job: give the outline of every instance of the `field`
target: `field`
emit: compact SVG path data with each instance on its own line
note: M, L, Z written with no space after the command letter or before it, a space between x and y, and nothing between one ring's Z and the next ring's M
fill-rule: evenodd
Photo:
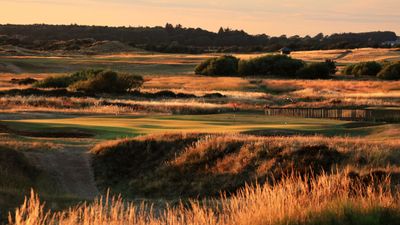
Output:
M262 224L397 224L400 214L399 196L400 172L400 124L381 121L352 121L274 116L266 116L263 107L321 108L326 107L398 110L400 105L400 81L383 81L365 76L355 77L338 74L331 80L316 80L283 79L278 77L216 77L194 75L193 70L198 63L215 55L164 54L145 52L130 52L105 55L67 55L42 52L26 53L19 55L0 56L0 224L7 221L11 224ZM145 82L138 93L81 95L70 90L44 89L32 89L31 85L16 85L11 79L32 78L40 80L50 76L67 74L89 68L100 68L143 75ZM356 49L351 51L341 50L294 52L292 56L309 62L335 59L341 68L350 63L373 60L382 61L400 61L400 52L395 49ZM242 58L252 58L261 54L237 54ZM117 195L111 203L107 201Z

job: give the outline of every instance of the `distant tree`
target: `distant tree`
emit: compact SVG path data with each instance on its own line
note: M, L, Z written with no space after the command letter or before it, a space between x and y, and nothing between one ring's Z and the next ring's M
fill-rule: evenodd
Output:
M312 38L319 41L323 39L324 38L324 34L322 33L320 33L318 34Z
M168 23L165 25L165 30L168 32L174 31L174 26L172 24Z
M303 38L296 35L290 38L284 35L277 37L269 37L266 35L251 35L241 30L225 29L221 27L217 33L212 32L201 29L186 28L180 25L174 26L168 22L164 27L159 26L153 27L118 27L96 26L66 25L47 25L43 24L29 25L0 25L0 45L14 45L25 48L48 51L53 50L78 50L90 46L90 44L78 41L69 41L90 38L96 41L119 41L136 47L148 49L150 45L154 51L159 51L164 52L175 51L193 53L208 51L229 52L227 51L249 52L256 47L260 47L264 51L276 51L284 47L290 47L294 50L338 49L343 49L369 47L382 47L384 42L393 41L397 40L397 35L393 32L342 33L325 36L321 33L312 38L307 36ZM175 48L167 48L169 43L174 41L180 43L179 49ZM60 45L60 41L65 42Z
M220 27L219 32L218 30L218 35L221 35L225 33L223 32L225 32L223 27Z

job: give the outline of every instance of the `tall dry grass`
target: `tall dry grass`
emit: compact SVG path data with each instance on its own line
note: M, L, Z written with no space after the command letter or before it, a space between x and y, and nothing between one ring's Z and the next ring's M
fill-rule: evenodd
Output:
M378 186L365 186L352 180L343 174L324 175L317 179L306 180L296 177L286 178L282 183L271 185L247 187L231 198L223 197L219 200L214 200L206 202L194 200L187 204L181 204L176 207L167 207L163 209L154 209L150 205L142 204L136 205L123 201L120 197L108 198L100 198L90 204L83 204L61 212L46 211L44 205L33 191L30 198L25 200L25 203L9 215L9 223L13 225L80 225L149 224L194 225L213 224L228 225L234 224L243 225L297 224L393 224L400 219L400 211L399 194L395 191L391 191L389 182L382 183Z
M82 98L72 97L57 97L35 96L9 96L5 97L0 97L0 112L40 111L44 112L53 111L51 112L74 113L107 114L119 114L152 113L183 114L213 113L234 111L231 105L226 103L219 104L217 103L210 103L199 100L192 99L178 100L180 99L160 100L144 100L142 101L136 100L98 98L92 98L86 97Z

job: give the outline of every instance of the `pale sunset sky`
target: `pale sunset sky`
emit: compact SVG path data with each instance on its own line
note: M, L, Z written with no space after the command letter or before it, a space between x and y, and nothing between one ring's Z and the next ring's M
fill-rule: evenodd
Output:
M199 27L213 31L217 31L220 26L244 30L252 34L265 33L269 35L292 35L296 34L303 35L314 35L320 32L327 34L339 32L354 32L386 30L394 31L400 36L400 0L0 0L0 23L25 24L39 23L56 24L68 24L75 23L85 25L136 26L154 26L159 25L163 26L168 22L174 24L181 24L186 27Z

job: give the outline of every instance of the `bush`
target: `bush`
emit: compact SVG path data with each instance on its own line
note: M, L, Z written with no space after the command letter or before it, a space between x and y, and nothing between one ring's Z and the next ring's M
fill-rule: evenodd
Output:
M91 69L93 70L85 70L78 72L75 73L71 75L67 75L55 76L48 77L41 81L37 82L34 86L40 88L66 88L75 83L79 81L81 81L89 79L93 77L102 72L104 71L102 70L95 70Z
M238 73L241 75L271 75L286 76L291 77L295 75L297 71L303 67L304 65L303 61L295 59L285 55L267 55L248 60L241 60L239 63Z
M28 77L28 78L17 79L15 78L11 79L10 83L20 85L28 85L36 83L37 81L36 79Z
M69 86L72 82L70 76L64 75L60 75L62 76L54 76L48 77L41 81L37 82L34 86L34 87L43 88L65 88Z
M355 64L349 64L351 65L347 65L343 70L343 73L346 75L353 75L352 72L355 66Z
M338 70L336 64L337 63L333 60L328 59L328 60L325 61L325 62L327 65L329 69L329 74L331 75L335 75Z
M123 93L131 90L140 87L144 82L142 77L129 74L119 74L113 71L104 71L86 80L82 80L75 83L70 86L71 89L78 91L82 91L88 93Z
M296 73L297 77L301 78L310 79L324 79L329 78L331 70L330 71L330 67L327 63L323 62L319 62L321 63L312 63L307 65L301 69Z
M81 91L87 93L122 93L140 87L144 81L142 77L134 75L122 73L117 73L112 71L96 70L85 70L83 71L77 72L71 75L65 75L59 76L49 77L37 83L36 83L35 87L44 88L69 88L76 91Z
M375 76L382 70L382 66L380 63L373 61L369 61L371 62L363 62L355 64L350 65L345 68L344 72L346 75L363 76L361 75Z
M199 75L237 75L238 73L238 65L239 59L233 56L227 55L221 57L209 59L203 62L195 68L195 73Z
M377 76L378 76L378 78L386 80L400 80L400 62L396 62L387 65L381 70Z

